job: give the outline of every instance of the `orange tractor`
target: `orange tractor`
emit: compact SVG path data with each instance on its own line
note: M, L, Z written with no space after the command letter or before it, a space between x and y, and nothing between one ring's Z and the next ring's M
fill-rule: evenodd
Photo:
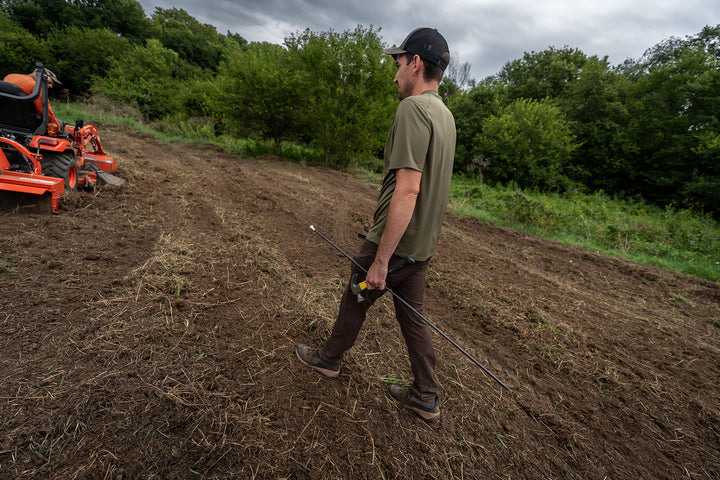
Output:
M48 127L47 75L42 65L37 63L36 83L32 94L25 94L17 85L0 81L0 191L6 191L49 196L53 213L58 213L62 193L80 188L92 189L99 184L121 185L125 181L109 173L118 168L114 158L107 156L102 147L96 127L84 124L79 119L74 126L63 124L57 129ZM42 115L38 115L34 102L40 95L42 99L43 109Z

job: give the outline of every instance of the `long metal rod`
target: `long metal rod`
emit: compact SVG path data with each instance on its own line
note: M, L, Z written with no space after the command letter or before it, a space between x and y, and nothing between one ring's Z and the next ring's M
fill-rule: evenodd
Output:
M508 391L511 391L507 386L485 367L480 363L471 355L467 352L432 323L422 314L401 297L389 288L385 289L418 316L429 326L450 343L500 385ZM328 238L321 233L312 225L310 225L310 229L317 234L344 256L350 260L360 269L367 274L367 270Z

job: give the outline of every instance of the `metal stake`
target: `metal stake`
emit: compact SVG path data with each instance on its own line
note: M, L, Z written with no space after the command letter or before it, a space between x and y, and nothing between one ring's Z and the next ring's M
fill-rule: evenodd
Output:
M433 329L456 348L476 365L481 368L484 372L508 391L511 390L492 373L467 352L432 323L422 314L419 312L401 297L389 288L384 288L389 292L397 299L401 302ZM357 267L367 274L367 270L363 267L349 255L320 232L312 225L310 225L310 229L317 234L339 252L354 263Z

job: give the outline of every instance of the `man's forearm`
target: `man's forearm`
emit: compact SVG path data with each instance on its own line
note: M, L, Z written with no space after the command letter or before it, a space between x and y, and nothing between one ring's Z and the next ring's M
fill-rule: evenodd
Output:
M401 169L396 172L396 183L395 190L391 199L388 211L388 215L383 233L381 237L375 259L368 271L366 278L368 288L384 288L390 259L403 236L412 217L419 191L422 172L410 169Z

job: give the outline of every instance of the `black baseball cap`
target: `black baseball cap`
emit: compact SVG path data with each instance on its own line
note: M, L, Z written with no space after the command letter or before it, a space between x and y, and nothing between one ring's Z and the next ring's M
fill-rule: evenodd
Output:
M450 55L447 42L437 29L422 27L414 30L406 37L399 47L387 48L382 51L386 54L395 56L402 54L418 55L421 59L439 67L444 71L448 65L450 60Z

